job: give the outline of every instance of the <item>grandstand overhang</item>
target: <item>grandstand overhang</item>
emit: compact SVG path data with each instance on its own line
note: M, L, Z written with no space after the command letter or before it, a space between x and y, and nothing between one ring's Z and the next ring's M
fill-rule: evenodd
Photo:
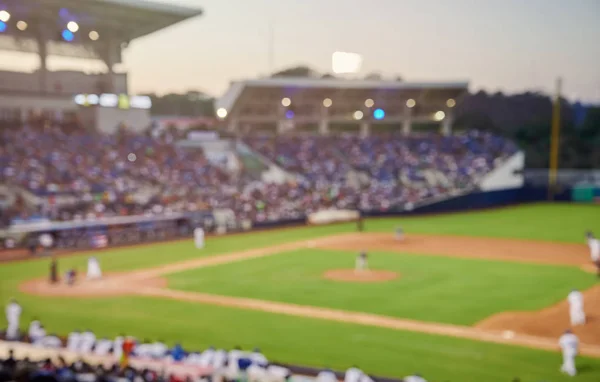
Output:
M322 124L356 122L363 124L372 123L396 123L404 125L404 131L410 131L412 122L438 122L451 125L453 110L467 92L469 85L467 81L451 82L411 82L297 78L269 78L234 82L223 96L215 105L218 116L229 121L231 128L235 130L238 123L249 124L253 123L320 124L322 133L328 129ZM445 126L446 131L452 126Z
M203 10L139 0L0 0L0 8L9 12L11 16L5 31L0 34L0 50L9 50L42 54L107 60L106 55L110 53L112 64L121 62L121 48L131 41L201 14ZM71 21L77 22L79 28L70 42L65 41L61 33ZM27 24L25 30L16 24L20 21ZM89 38L92 31L98 34L98 39ZM40 40L46 45L40 50Z

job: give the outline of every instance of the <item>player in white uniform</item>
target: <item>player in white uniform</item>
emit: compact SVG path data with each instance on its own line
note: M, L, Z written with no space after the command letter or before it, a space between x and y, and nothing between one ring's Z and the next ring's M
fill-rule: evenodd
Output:
M20 318L22 311L22 309L15 299L11 299L5 310L6 316L6 320L8 324L6 332L6 339L11 340L18 340L20 335L19 331L20 323Z
M584 299L583 295L580 291L573 289L569 294L567 298L569 304L570 320L572 326L583 325L585 324L586 320L584 309Z
M596 265L598 278L600 275L600 239L595 238L592 232L588 231L586 234L587 241L590 251L590 255L592 262Z
M99 262L96 257L91 257L88 259L87 274L87 279L90 280L96 280L101 278L102 277L102 273Z
M368 263L367 259L368 255L365 251L362 251L357 257L356 259L355 270L359 272L364 271L368 269Z
M576 335L571 332L571 330L567 330L559 339L559 345L562 351L563 359L563 363L560 370L570 376L575 376L576 374L575 357L577 356L578 352L579 341Z
M404 239L404 232L401 227L396 227L395 234L395 236L396 240L400 241Z
M355 366L354 366L350 368L345 372L344 382L360 382L361 378L362 378L363 374L362 370Z
M199 227L194 229L194 239L195 245L197 249L203 249L205 244L204 242L205 240L205 234L203 229Z
M418 374L413 374L415 375L408 376L403 378L403 381L406 382L428 382Z

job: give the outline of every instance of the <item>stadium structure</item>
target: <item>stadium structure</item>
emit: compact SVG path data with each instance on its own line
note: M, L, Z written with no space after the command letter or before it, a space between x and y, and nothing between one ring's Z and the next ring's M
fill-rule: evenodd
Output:
M1 0L0 5L0 51L14 51L36 54L39 58L39 68L31 73L0 71L0 116L5 121L11 120L22 121L29 115L43 113L62 118L72 118L76 116L94 124L97 128L112 130L119 120L139 129L149 123L149 98L129 96L127 73L118 73L114 71L116 65L122 62L122 53L132 41L183 21L201 15L203 10L134 0ZM98 60L104 63L107 69L105 73L90 75L75 71L49 71L47 64L48 56L58 56ZM90 106L100 106L95 110L81 110Z
M407 136L413 129L413 124L439 124L441 132L445 135L451 134L453 122L453 110L463 95L468 92L468 82L426 82L422 83L412 82L330 79L284 78L268 78L234 82L216 106L218 116L225 120L230 131L239 131L240 127L263 126L276 126L278 132L283 132L306 126L318 126L318 132L324 136L331 132L330 126L353 124L360 127L360 133L364 136L368 135L372 125L388 124L397 126Z
M468 82L419 82L294 78L264 78L234 82L215 106L216 116L205 130L193 127L194 120L176 117L151 125L149 97L129 95L126 74L113 71L129 42L203 13L199 10L132 0L0 0L0 49L39 54L41 67L33 73L0 72L0 261L0 297L5 304L6 325L0 320L0 362L0 380L108 380L196 381L309 382L316 381L405 382L440 380L503 382L524 377L558 381L557 341L572 310L562 301L575 285L591 300L597 299L595 268L582 242L583 234L597 223L597 211L562 205L523 206L487 212L411 218L405 216L489 207L545 199L547 189L524 183L524 155L514 142L485 131L463 131L455 125L455 111L468 91ZM595 381L600 357L598 320L576 328L587 369L581 381ZM50 54L103 61L108 71L98 75L49 71L45 62ZM219 235L275 226L291 229L226 237ZM563 201L582 175L573 173L564 181ZM585 303L591 318L600 316L599 306ZM577 190L581 200L595 197L590 188Z

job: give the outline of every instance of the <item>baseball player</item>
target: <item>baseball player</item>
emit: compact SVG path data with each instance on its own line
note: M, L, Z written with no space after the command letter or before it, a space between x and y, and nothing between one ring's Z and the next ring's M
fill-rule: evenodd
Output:
M194 229L194 239L195 245L197 249L203 249L205 245L205 234L203 229L199 227Z
M396 227L395 234L395 236L396 240L400 241L404 239L404 233L402 228L400 227Z
M364 271L368 269L368 262L367 260L368 256L366 252L367 251L361 251L359 255L358 255L356 259L355 270L359 272Z
M590 250L590 254L592 262L596 265L598 278L600 275L600 240L594 237L593 233L589 230L586 234L587 242Z
M579 338L570 330L566 330L559 340L559 345L562 351L563 359L563 363L561 367L561 372L568 374L570 376L576 376L576 371L575 358L578 352Z
M100 267L99 262L96 257L91 256L88 260L87 272L87 276L86 276L88 280L93 280L100 279L102 276L102 272Z
M570 320L572 326L584 325L586 321L584 310L584 300L583 295L579 290L573 289L569 294L567 299L569 303Z
M11 340L15 340L19 339L19 334L20 318L22 311L22 309L15 299L11 299L5 310L6 316L6 320L8 324L6 332L6 339Z
M50 270L50 275L49 279L51 284L55 284L59 282L58 268L58 264L57 259L53 257L51 261Z

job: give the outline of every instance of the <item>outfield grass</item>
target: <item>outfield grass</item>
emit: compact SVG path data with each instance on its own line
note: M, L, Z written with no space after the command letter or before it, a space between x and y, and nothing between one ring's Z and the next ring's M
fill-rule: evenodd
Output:
M323 273L332 269L353 269L356 253L313 249L302 249L286 253L208 268L192 269L169 276L169 286L175 289L204 292L230 296L236 296L386 315L425 321L467 325L473 324L495 313L509 311L538 310L563 300L573 288L584 290L594 285L597 278L574 267L570 267L483 260L377 252L370 252L369 263L370 268L394 271L402 275L399 279L383 283L367 284L337 282L323 279Z
M88 327L100 334L113 336L123 331L141 338L164 339L169 342L180 341L190 347L213 345L230 347L238 343L245 347L260 346L272 358L295 363L344 368L355 362L369 372L398 377L418 370L434 380L465 381L507 381L518 375L522 381L567 381L557 372L560 361L558 354L515 347L421 334L277 315L183 302L144 298L115 298L94 300L38 297L19 294L17 286L20 281L47 275L48 260L0 264L0 300L5 301L12 296L18 297L24 308L22 323L36 316L40 317L49 331L65 334L74 329ZM542 204L474 213L414 218L369 220L365 226L370 231L392 232L398 224L408 232L520 238L583 243L583 232L588 229L600 231L599 207L589 205L546 205ZM208 239L206 251L198 252L190 241L96 252L104 271L125 271L159 265L201 256L207 256L356 230L354 223L326 227L306 227L300 229L273 231ZM583 369L578 381L600 381L600 360L582 359ZM73 265L84 270L89 253L59 260L62 271ZM6 325L3 314L0 326Z

